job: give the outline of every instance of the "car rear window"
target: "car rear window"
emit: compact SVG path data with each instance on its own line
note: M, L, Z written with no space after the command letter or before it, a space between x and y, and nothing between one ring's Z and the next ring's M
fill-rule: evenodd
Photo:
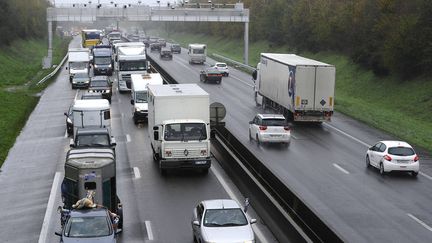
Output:
M392 155L403 156L410 156L415 154L414 150L412 148L406 147L391 147L388 149L388 153Z
M217 67L226 67L226 64L217 64Z
M270 119L263 119L262 121L262 125L269 126L287 126L287 124L285 120L286 119L279 119L274 118Z

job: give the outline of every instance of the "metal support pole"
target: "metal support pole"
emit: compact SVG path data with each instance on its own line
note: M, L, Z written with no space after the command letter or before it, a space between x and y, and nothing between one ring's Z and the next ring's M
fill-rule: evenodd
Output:
M52 40L53 36L52 29L52 21L48 21L48 51L47 55L44 59L43 66L43 68L48 69L46 68L51 68L52 64L53 49L52 48Z
M247 65L248 65L248 60L249 44L249 23L247 22L245 22L244 39L244 64Z

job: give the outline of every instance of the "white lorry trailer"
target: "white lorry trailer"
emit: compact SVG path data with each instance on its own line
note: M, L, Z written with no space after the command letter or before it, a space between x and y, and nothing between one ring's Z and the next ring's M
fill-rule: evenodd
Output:
M132 82L131 89L131 103L133 107L132 110L133 119L135 124L138 124L139 121L146 121L148 117L148 84L163 85L163 80L162 76L158 73L149 73L147 74L132 74L131 77Z
M285 117L293 121L316 122L330 121L333 113L334 107L335 73L335 66L292 54L262 53L256 72L252 75L255 82L255 100L257 104L266 107L270 107L284 114Z
M72 110L73 121L74 133L74 138L78 128L104 127L110 130L111 128L110 105L107 99L91 99L89 100L75 100Z
M88 48L69 48L68 53L68 61L67 68L69 71L69 79L71 83L72 81L73 76L77 73L84 73L88 74L89 72L90 58L90 52Z
M149 63L146 57L146 49L144 43L138 43L134 44L129 43L129 45L116 47L116 62L117 74L118 86L119 92L130 91L131 85L131 74L143 74L147 73L149 67Z
M207 50L207 46L204 44L189 44L188 49L189 60L189 64L198 63L203 65L206 60Z
M210 140L209 94L207 93L196 84L177 84L175 85L148 85L149 100L148 107L148 126L153 154L154 160L158 162L161 174L165 175L168 169L183 168L189 168L198 169L206 174L211 165L210 154Z

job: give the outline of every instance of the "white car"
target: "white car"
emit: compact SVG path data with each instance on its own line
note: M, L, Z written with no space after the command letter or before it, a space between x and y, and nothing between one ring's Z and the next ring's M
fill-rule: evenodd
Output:
M252 121L249 122L249 139L251 140L255 139L259 145L261 142L271 143L284 143L288 145L291 139L291 129L286 120L284 116L280 114L257 114Z
M411 172L412 176L417 176L419 171L420 167L419 157L414 150L408 143L400 141L380 141L371 147L367 150L366 159L366 164L368 167L371 166L378 168L381 174L383 175L388 172L395 171L404 171Z
M252 219L248 221L247 217L243 210L235 200L227 199L218 199L214 200L208 200L200 202L193 210L192 223L194 242L198 243L231 242L255 243L255 237L251 225L252 224L256 223L256 219Z
M212 66L218 70L223 73L224 76L229 76L229 72L228 65L226 63L218 62L217 62L214 66Z

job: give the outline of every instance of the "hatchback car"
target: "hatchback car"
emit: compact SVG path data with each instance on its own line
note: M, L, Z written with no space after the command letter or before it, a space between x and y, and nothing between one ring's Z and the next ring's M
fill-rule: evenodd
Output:
M79 88L88 88L89 86L90 81L90 77L89 77L88 73L77 73L73 76L72 81L72 89Z
M171 49L172 53L176 53L180 54L181 52L181 48L180 44L171 44Z
M112 90L112 86L108 76L94 76L93 78L92 76L89 86L89 92L94 93L101 93L103 98L108 100L111 104Z
M250 120L249 131L249 139L251 140L255 139L259 145L261 142L271 143L284 143L288 145L291 139L291 129L287 122L284 116L280 114L257 114L251 122Z
M368 167L371 166L378 168L381 174L383 175L388 172L395 171L404 171L411 172L412 176L417 176L419 171L420 167L419 157L414 150L408 143L401 141L380 141L371 147L367 150L366 159L366 164Z
M224 76L229 76L229 72L228 65L225 63L219 62L215 64L214 67L220 71Z
M204 243L211 242L242 242L255 243L255 237L251 225L255 223L257 219L248 220L246 215L241 207L235 200L227 199L217 199L215 200L208 200L200 202L194 209L191 223L193 232L194 242Z

